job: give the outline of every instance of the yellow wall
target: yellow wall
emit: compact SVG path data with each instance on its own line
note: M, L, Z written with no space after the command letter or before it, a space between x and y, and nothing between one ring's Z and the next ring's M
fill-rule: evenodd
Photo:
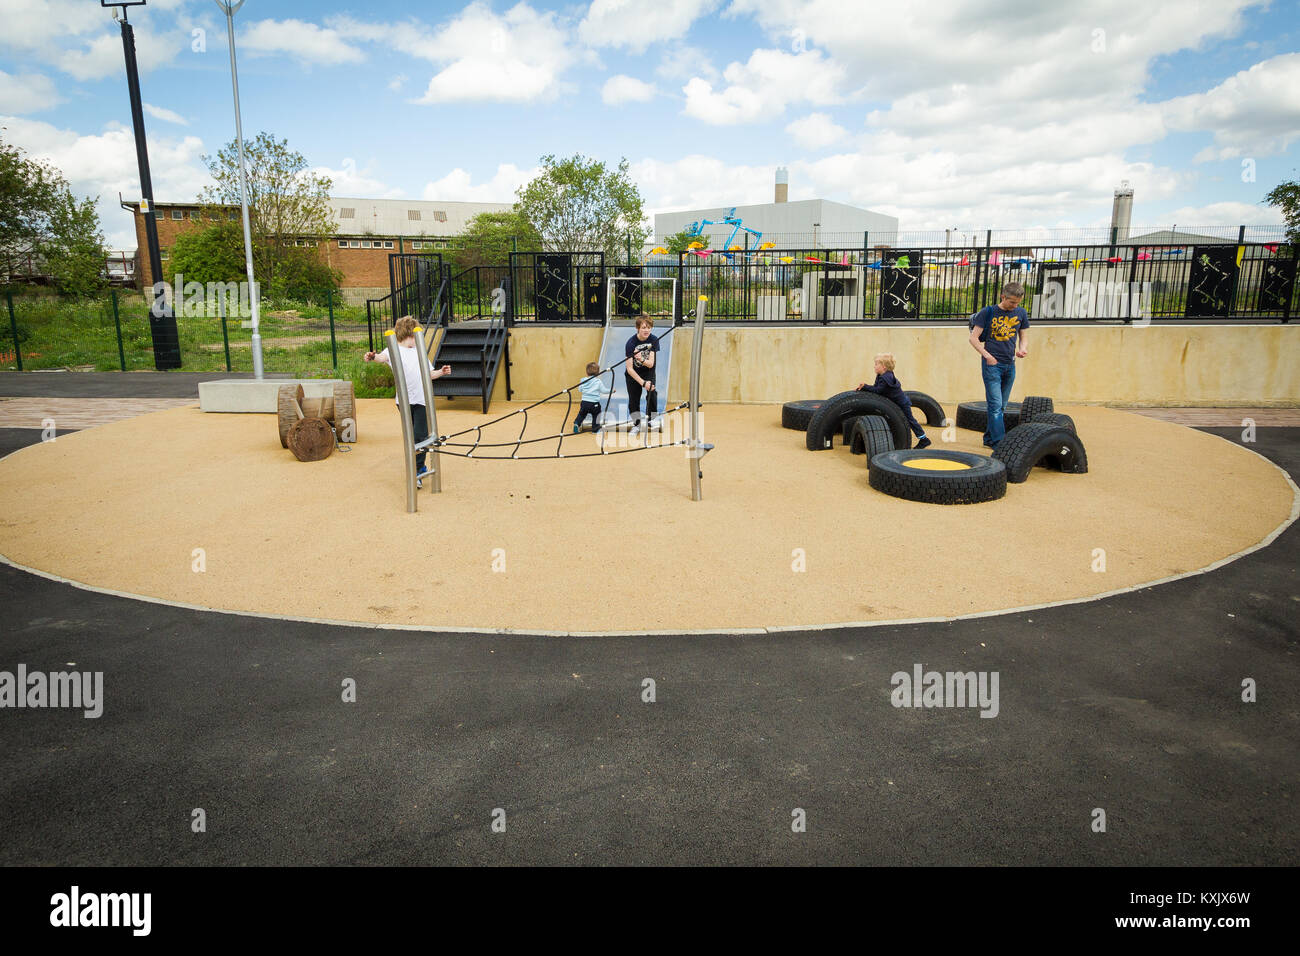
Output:
M1028 333L1028 358L1018 361L1014 395L1018 399L1027 394L1047 395L1062 403L1169 405L1300 405L1300 326L1145 326L1033 326ZM879 351L893 351L898 361L897 374L905 388L927 392L946 402L983 399L978 357L968 344L964 327L726 327L712 324L705 332L702 365L701 401L759 403L823 397L872 379L872 356ZM585 373L586 361L596 360L601 338L600 328L515 327L510 343L515 400L535 400L577 382ZM676 330L669 399L684 400L688 386L691 327ZM500 375L494 399L505 400L504 375Z

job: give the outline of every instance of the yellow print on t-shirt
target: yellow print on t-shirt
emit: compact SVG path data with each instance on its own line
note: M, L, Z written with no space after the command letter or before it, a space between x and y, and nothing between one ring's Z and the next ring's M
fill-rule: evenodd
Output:
M1019 317L1015 315L999 316L994 315L992 319L990 333L994 340L1000 342L1006 342L1011 340L1015 337L1019 324Z

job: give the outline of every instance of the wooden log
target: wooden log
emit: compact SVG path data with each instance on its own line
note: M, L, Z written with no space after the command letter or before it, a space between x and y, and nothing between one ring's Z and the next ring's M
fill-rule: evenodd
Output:
M298 406L303 398L303 390L301 385L281 385L278 390L278 410L277 414L279 435L282 447L288 448L288 436L289 430L301 417Z
M334 414L333 421L339 441L349 443L357 441L356 408L353 383L349 381L335 383L333 390L333 402Z
M288 447L299 461L316 461L326 459L334 450L335 438L333 430L329 423L319 418L309 417L294 423L288 434Z
M332 424L335 418L334 399L331 395L315 398L307 398L302 401L302 409L304 417L311 418L321 418Z

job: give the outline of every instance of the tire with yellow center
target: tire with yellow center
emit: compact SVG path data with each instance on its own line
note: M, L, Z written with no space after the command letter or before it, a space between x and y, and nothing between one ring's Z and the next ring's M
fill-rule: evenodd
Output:
M886 451L872 456L869 463L869 483L872 488L895 497L921 502L941 504L970 504L996 500L1006 495L1007 471L1002 462L977 454L955 451L926 449Z

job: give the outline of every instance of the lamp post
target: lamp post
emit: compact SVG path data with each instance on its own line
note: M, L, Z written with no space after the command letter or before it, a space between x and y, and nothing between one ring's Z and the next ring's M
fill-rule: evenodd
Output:
M260 294L254 275L250 223L247 193L245 152L243 143L236 61L233 16L243 5L246 0L213 0L225 15L227 22L237 143L238 147L242 221L246 259L246 269L249 286L252 317L251 347L255 379L263 379L263 360L260 330Z
M156 370L179 369L182 365L176 321L171 302L166 294L161 265L161 258L148 157L133 30L127 19L127 6L144 6L146 0L101 0L101 7L113 9L113 15L120 23L141 186L141 201L139 210L144 220L148 260L153 286L149 320Z

